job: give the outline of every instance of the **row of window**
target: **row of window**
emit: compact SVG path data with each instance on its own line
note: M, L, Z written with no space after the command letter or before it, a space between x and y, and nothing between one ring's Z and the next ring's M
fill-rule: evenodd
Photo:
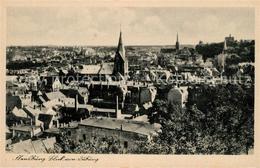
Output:
M124 148L128 148L128 141L124 141ZM84 142L87 138L86 139L86 134L82 134L82 135ZM68 136L71 136L71 131L67 131ZM105 141L105 138L101 139L104 141Z

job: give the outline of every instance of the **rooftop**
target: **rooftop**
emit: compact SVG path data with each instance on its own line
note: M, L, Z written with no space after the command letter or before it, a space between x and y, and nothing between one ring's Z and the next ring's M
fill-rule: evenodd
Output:
M154 125L144 122L130 120L126 120L107 118L87 118L89 119L82 120L80 124L79 122L79 125L95 127L103 128L108 129L116 129L120 130L122 127L122 131L125 131L132 132L144 135L148 135L148 136L160 130L160 126L158 125Z
M103 64L93 65L83 65L83 69L79 72L82 74L94 74L92 75L98 74L111 75L113 72L114 64L112 63L101 63Z
M21 131L26 132L32 132L30 131L38 129L41 127L39 126L24 125L17 125L15 126L11 126L10 129L11 130Z
M28 106L27 106L23 108L25 112L29 113L34 116L37 116L42 113L38 108L35 108L35 109Z
M10 150L11 152L16 153L48 153L48 150L54 148L54 144L56 141L55 137L51 137L53 138L42 139L44 140L40 139L35 141L33 141L30 139L16 143L11 145Z
M19 109L15 106L12 112L16 117L27 118L28 117L26 113L23 109Z
M53 92L45 93L47 98L50 100L57 99L66 98L66 97L62 92L58 91L57 92Z

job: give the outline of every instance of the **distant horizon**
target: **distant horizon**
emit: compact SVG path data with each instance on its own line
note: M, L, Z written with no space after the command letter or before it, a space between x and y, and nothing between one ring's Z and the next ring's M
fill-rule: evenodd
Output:
M33 45L27 44L29 45L6 45L6 47L32 47L36 46L34 47L40 46L38 47L43 46L54 46L71 47L117 47L117 44L113 45L94 45L96 44L90 45L83 44L75 45L69 45L63 44L65 45L57 44L39 44L35 45L31 44ZM133 44L129 45L123 45L126 47L130 47L147 46L171 46L175 47L175 44ZM212 42L205 42L201 40L203 43L204 44L221 43L225 41L223 40L224 41ZM199 42L196 44L180 44L180 46L195 46L199 44ZM237 41L244 40L256 40L254 39L240 39L238 40L237 38Z
M18 46L24 47L37 46L57 46L72 47L72 46L75 47L79 46L80 47L117 47L117 45L66 45L46 44L46 45L44 44L42 45L7 45L7 47ZM126 47L131 47L146 46L170 46L175 47L175 45L169 44L161 44L157 45L149 44L145 45L147 44L138 44L134 45L123 45ZM180 44L180 46L194 46L197 44Z

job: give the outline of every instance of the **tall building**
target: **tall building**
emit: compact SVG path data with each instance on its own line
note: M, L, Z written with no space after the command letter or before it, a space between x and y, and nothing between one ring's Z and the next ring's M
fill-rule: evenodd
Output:
M230 33L228 37L225 37L225 41L229 44L235 41L234 37L232 36L231 35Z
M120 33L119 40L117 50L115 55L114 64L114 69L113 71L114 75L118 75L118 73L125 77L125 79L127 79L128 73L128 60L125 54L125 50L124 45L122 39L122 32L120 29Z
M225 70L225 63L227 55L227 44L225 39L224 41L223 49L222 53L217 56L218 66L221 73L223 73Z
M177 34L176 47L175 45L177 52L179 49L179 45L178 36L178 32Z
M227 43L225 38L224 43L223 51L221 51L225 54L227 50Z

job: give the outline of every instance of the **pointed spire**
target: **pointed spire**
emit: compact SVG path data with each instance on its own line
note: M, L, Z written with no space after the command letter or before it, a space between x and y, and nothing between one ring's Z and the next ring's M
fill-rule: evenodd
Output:
M118 45L115 56L114 64L114 68L113 73L117 75L120 74L122 76L127 77L124 79L127 79L128 73L128 62L127 58L125 54L125 48L123 43L122 36L121 23L120 26L120 32Z
M179 49L179 44L178 35L178 31L177 34L176 45L175 45L177 52Z
M125 59L125 50L122 38L121 23L120 26L120 32L118 45L117 49L117 53L120 54L120 55L124 61Z

